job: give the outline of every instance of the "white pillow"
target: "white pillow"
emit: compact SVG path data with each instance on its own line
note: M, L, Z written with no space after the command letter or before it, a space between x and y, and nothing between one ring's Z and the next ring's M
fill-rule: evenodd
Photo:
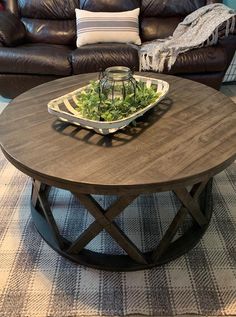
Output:
M130 11L118 12L93 12L84 10L76 9L77 41L76 43L78 47L88 44L103 42L133 43L138 45L142 44L139 35L139 22L138 18L140 9L138 8Z

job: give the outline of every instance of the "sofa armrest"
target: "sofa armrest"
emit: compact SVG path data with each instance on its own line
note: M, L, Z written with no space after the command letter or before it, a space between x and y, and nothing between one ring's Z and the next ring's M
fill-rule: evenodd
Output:
M26 30L24 25L19 18L17 18L14 14L9 11L2 11L4 12L0 12L0 43L4 46L9 46L7 47L16 46L24 41L24 39L26 34Z

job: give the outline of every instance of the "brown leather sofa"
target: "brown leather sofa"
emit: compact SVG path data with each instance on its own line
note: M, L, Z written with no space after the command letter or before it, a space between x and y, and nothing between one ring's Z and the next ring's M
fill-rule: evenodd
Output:
M91 11L120 11L131 10L140 6L140 35L143 42L166 37L171 35L178 24L188 14L206 4L220 1L212 0L92 0L65 0L5 0L6 11L0 13L0 95L11 98L39 84L65 76L89 72L95 72L113 65L124 65L138 71L138 50L129 44L103 43L88 45L76 49L76 36L75 8L79 7ZM206 47L193 50L179 56L175 64L169 73L199 81L212 87L219 89L224 75L231 60L236 47L236 36L232 35L226 39L220 40L218 44L212 47Z

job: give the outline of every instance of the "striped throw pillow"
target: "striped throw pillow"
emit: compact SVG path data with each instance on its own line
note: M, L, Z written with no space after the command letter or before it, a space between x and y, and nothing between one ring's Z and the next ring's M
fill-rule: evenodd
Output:
M139 35L139 22L138 18L140 9L138 8L130 11L120 12L93 12L84 10L76 9L77 39L77 47L84 46L82 45L103 42L133 43L138 45L142 44Z

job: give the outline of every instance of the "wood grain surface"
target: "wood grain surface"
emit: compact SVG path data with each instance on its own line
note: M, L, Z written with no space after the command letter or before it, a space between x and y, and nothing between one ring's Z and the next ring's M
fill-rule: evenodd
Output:
M227 97L215 90L195 82L177 77L151 73L141 73L145 76L151 76L168 81L170 85L169 97L139 120L136 127L131 126L112 135L102 136L91 131L61 122L47 112L47 103L51 100L87 84L89 80L97 78L98 74L86 74L69 77L50 82L34 88L16 98L9 104L0 117L0 140L2 149L7 158L19 169L35 179L39 180L46 184L84 193L112 193L117 194L150 192L174 189L199 182L216 174L233 162L236 157L236 105Z

